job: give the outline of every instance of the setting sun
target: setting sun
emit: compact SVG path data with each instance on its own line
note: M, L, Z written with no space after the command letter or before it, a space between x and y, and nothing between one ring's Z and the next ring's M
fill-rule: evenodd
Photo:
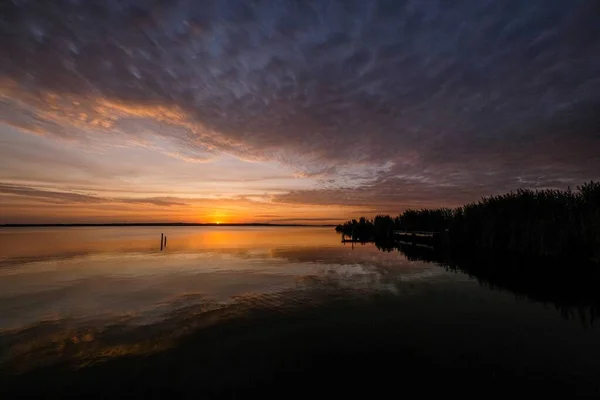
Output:
M214 210L209 216L208 220L212 222L214 224L219 225L228 222L230 216L220 210Z

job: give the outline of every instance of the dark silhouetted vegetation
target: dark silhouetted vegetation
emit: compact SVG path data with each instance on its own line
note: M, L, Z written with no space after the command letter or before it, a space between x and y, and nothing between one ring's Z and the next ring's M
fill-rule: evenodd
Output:
M547 256L553 256L577 253L580 257L600 260L600 182L590 182L578 187L576 191L566 190L537 190L521 189L515 192L487 197L454 209L445 208L435 209L408 210L395 217L380 214L371 220L365 218L349 221L336 227L336 231L357 240L385 241L393 237L393 231L409 231L447 232L453 247L462 247Z

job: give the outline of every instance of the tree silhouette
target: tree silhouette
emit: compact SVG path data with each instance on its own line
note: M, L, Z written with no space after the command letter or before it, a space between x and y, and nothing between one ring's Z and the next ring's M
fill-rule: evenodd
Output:
M453 209L445 208L433 209L407 210L396 217L385 215L378 215L372 220L362 217L337 226L336 230L356 240L373 240L381 242L391 239L394 230L407 231L448 232L452 247L476 248L546 256L563 255L569 253L600 262L600 183L592 181L577 187L577 191L568 190L538 190L520 189L515 192L485 197L478 201Z

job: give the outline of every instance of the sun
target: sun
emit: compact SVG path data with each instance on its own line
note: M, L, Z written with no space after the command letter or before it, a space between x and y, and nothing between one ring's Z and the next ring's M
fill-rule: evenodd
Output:
M206 219L208 223L215 225L220 225L228 223L229 217L228 213L225 212L221 210L215 210L208 214Z

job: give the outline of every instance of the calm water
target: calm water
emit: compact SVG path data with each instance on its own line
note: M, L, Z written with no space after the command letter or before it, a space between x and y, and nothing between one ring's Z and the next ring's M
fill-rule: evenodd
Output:
M159 395L181 397L239 396L254 393L280 395L335 393L399 393L456 390L481 395L530 391L534 393L600 394L600 333L594 324L559 310L550 302L538 302L521 292L493 289L460 272L449 271L434 263L408 260L401 251L382 252L372 245L344 246L331 228L193 227L122 227L114 228L36 228L0 230L0 375L4 396L37 395L61 397L68 395L142 397ZM167 245L161 252L160 233L168 235Z

